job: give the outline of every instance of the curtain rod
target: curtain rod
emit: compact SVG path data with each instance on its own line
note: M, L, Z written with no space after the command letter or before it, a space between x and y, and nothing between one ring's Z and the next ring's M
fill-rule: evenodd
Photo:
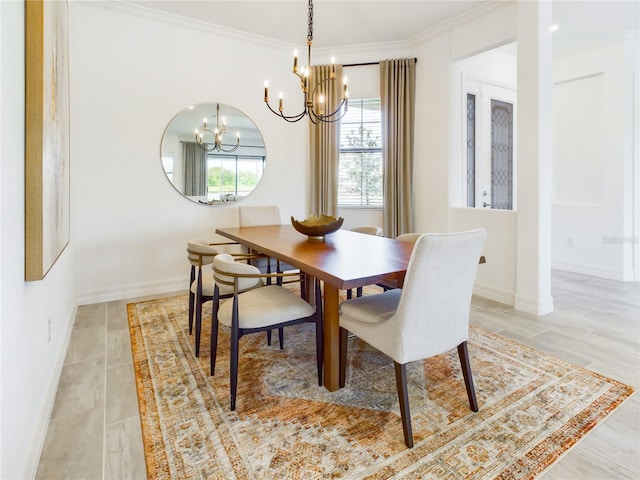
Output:
M365 66L378 65L380 64L379 60L378 62L371 62L359 63L345 64L341 65L344 67L350 67ZM414 61L416 64L418 59L414 57Z

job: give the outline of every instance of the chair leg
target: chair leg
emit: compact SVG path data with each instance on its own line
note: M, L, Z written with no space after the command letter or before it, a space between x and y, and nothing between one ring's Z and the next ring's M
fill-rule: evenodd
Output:
M352 298L352 291L350 288L349 291L348 289L346 293L347 295L347 300L353 299Z
M199 358L200 339L201 335L202 307L202 271L199 267L198 272L196 302L195 309L196 309L195 332L195 356Z
M307 275L302 272L301 271L299 276L300 282L300 288L301 296L305 301L309 301L307 287Z
M276 273L282 273L280 265L280 260L278 259L276 259ZM277 277L277 285L282 286L283 282L283 278L281 277Z
M230 410L234 411L236 407L236 398L238 378L238 367L239 345L239 334L237 326L237 299L234 299L234 318L232 319L231 338L230 367Z
M356 292L356 296L358 297L362 297L363 291L363 287L357 287Z
M457 347L466 389L470 405L471 411L478 412L478 406L473 381L471 368L468 353L467 342L464 341Z
M190 274L189 293L189 315L188 319L189 321L188 325L189 329L189 335L193 334L192 333L193 321L194 309L195 295L192 291L192 286L195 279L195 267L196 266L192 265Z
M406 364L400 364L394 361L396 379L396 383L401 413L405 443L408 448L413 448L413 439L408 394L406 374Z
M342 388L346 385L346 368L347 358L348 338L349 332L340 326L339 333L339 387Z
M210 374L212 377L215 373L215 367L217 355L217 349L218 335L219 323L217 318L217 314L219 305L219 299L217 296L217 292L215 292L213 302L212 308L211 329L211 343L210 350L211 348L210 363Z

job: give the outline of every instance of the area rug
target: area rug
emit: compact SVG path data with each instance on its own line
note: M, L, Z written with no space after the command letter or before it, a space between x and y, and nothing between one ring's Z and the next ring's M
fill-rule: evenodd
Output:
M470 411L456 350L407 367L415 447L405 448L391 361L356 338L350 339L347 387L333 393L317 385L314 331L311 324L285 329L285 349L267 345L266 334L252 334L241 339L237 410L229 410L229 335L221 328L215 377L209 377L209 330L210 302L205 306L200 358L194 357L194 337L188 334L187 295L128 304L128 311L148 479L391 479L524 479L537 477L634 392L631 387L474 327L470 331L469 351L479 406L478 413Z

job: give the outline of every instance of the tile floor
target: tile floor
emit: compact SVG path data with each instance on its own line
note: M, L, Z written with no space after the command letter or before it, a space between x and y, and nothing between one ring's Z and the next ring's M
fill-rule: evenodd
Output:
M146 477L127 318L126 304L139 298L79 307L37 473L37 479L142 479ZM505 305L479 298L473 298L471 323L513 339L563 359L624 382L636 388L640 387L640 284L618 282L554 271L552 282L555 312L542 317L519 312ZM546 480L577 480L640 479L640 394L636 394L591 432L542 477Z

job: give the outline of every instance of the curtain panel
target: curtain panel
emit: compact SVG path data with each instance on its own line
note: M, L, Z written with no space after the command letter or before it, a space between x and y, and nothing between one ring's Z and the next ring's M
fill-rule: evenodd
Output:
M380 81L382 128L382 146L384 181L383 223L385 235L393 239L400 234L414 231L412 178L414 151L415 95L415 58L380 61Z
M194 142L182 142L183 147L184 177L184 194L187 196L206 196L208 188L207 159L207 153Z
M338 175L340 131L340 121L330 123L320 122L316 124L309 122L311 190L311 213L337 216L338 210L337 202L338 196ZM318 95L322 94L325 100L323 109L325 114L332 112L336 109L342 100L343 87L341 82L342 74L342 65L335 65L336 80L324 83L315 92L311 92L316 110L318 106ZM321 81L329 77L331 65L319 65L311 67L309 85L316 85Z

